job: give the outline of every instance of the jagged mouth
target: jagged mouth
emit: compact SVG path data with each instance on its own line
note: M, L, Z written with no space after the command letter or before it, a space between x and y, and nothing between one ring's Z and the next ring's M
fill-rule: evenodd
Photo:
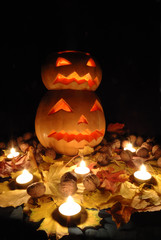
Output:
M68 133L62 130L63 131L57 132L54 130L53 130L49 133L48 137L52 137L59 141L60 140L62 139L66 141L67 142L71 142L69 141L76 140L78 142L82 141L83 140L87 140L85 141L91 142L93 140L97 140L99 138L104 136L104 129L100 130L96 130L92 132L88 129L86 129L86 130L80 133L81 132L76 131L72 131Z
M75 82L79 85L84 83L86 82L90 88L94 85L98 85L98 77L95 77L93 80L92 78L90 74L91 73L88 73L83 76L79 76L77 72L74 72L72 73L67 76L65 76L59 73L53 83L54 84L61 83L67 85L73 82Z

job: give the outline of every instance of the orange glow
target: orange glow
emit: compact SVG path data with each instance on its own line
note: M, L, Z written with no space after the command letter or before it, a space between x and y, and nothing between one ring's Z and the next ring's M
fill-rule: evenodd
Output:
M83 115L81 115L80 120L79 118L78 124L83 123L89 124L88 123L88 122L85 116Z
M88 83L89 87L91 87L96 84L97 86L98 84L98 79L96 76L93 80L92 78L90 74L90 73L85 74L85 75L80 77L77 72L74 72L72 73L67 76L65 76L59 73L53 83L53 84L60 83L67 85L75 81L78 85L82 84L86 82Z
M72 112L72 110L66 101L62 98L51 108L51 109L48 114L49 115L50 115L59 111L62 110L69 112Z
M61 57L58 57L58 58L56 62L56 67L67 65L71 65L72 63L66 59Z
M100 130L96 130L92 132L88 129L87 129L81 133L77 131L72 131L68 133L63 130L59 132L57 132L54 130L53 130L49 133L48 137L52 137L59 141L59 140L63 140L62 139L68 142L72 141L73 140L77 140L75 141L79 142L83 140L87 140L86 141L90 142L95 139L96 141L100 136L101 138L104 134L104 129Z
M97 101L99 100L96 100L90 111L91 112L99 110L99 111L103 112L103 110L101 104Z
M96 65L93 59L91 58L90 58L87 63L86 65L92 67L96 67Z
M90 55L90 53L80 52L82 51L69 50L65 50L67 51L62 51L58 52L58 54L69 53L81 53L86 55Z

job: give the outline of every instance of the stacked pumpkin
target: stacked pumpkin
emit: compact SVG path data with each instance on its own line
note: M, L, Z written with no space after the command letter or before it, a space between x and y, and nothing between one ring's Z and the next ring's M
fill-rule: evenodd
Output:
M76 51L65 51L51 54L42 66L42 79L45 86L49 90L42 99L37 110L35 122L35 128L36 134L41 144L47 148L53 148L58 153L72 156L77 154L79 150L87 146L93 147L99 144L103 139L105 131L105 119L103 109L97 96L94 92L100 84L102 76L102 72L100 67L96 60L88 53Z

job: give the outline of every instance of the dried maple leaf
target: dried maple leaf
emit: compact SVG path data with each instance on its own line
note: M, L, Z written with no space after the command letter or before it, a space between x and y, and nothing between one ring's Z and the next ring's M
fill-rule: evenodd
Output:
M48 237L50 235L56 235L57 240L58 239L64 236L69 234L68 232L68 228L64 227L59 224L59 222L54 219L54 212L57 208L57 205L53 202L55 201L49 201L51 202L43 203L38 207L31 209L31 214L29 220L34 222L38 222L43 219L43 220L38 229L36 230L43 230L47 233Z
M122 128L123 129L125 125L126 124L116 123L110 123L107 128L107 131L110 132L114 132L119 133L123 132Z
M128 176L126 175L124 170L119 171L115 172L112 172L113 169L108 168L107 170L102 170L97 172L97 176L100 180L101 185L99 186L101 187L112 192L113 193L117 192L118 186L121 182L125 182L126 181Z
M115 222L117 227L119 228L122 224L128 223L130 221L131 215L134 211L135 210L131 207L125 206L123 205L119 202L118 202L113 206L112 206L110 210L108 210L106 211L112 215L112 218L114 222Z

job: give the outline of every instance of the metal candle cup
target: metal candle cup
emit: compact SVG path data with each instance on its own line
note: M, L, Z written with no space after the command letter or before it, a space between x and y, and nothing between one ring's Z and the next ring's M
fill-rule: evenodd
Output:
M27 171L29 170L24 169L22 173L23 174L21 174L16 178L16 182L18 186L22 188L26 188L28 185L32 183L33 179L33 175L32 174Z
M141 165L140 170L136 171L134 174L134 178L136 182L141 183L145 183L150 181L152 177L150 173L146 171L146 169L145 165Z
M69 216L73 216L77 214L81 211L81 206L77 203L75 202L71 196L70 195L67 199L67 201L61 205L60 205L58 209L61 214L68 217Z

